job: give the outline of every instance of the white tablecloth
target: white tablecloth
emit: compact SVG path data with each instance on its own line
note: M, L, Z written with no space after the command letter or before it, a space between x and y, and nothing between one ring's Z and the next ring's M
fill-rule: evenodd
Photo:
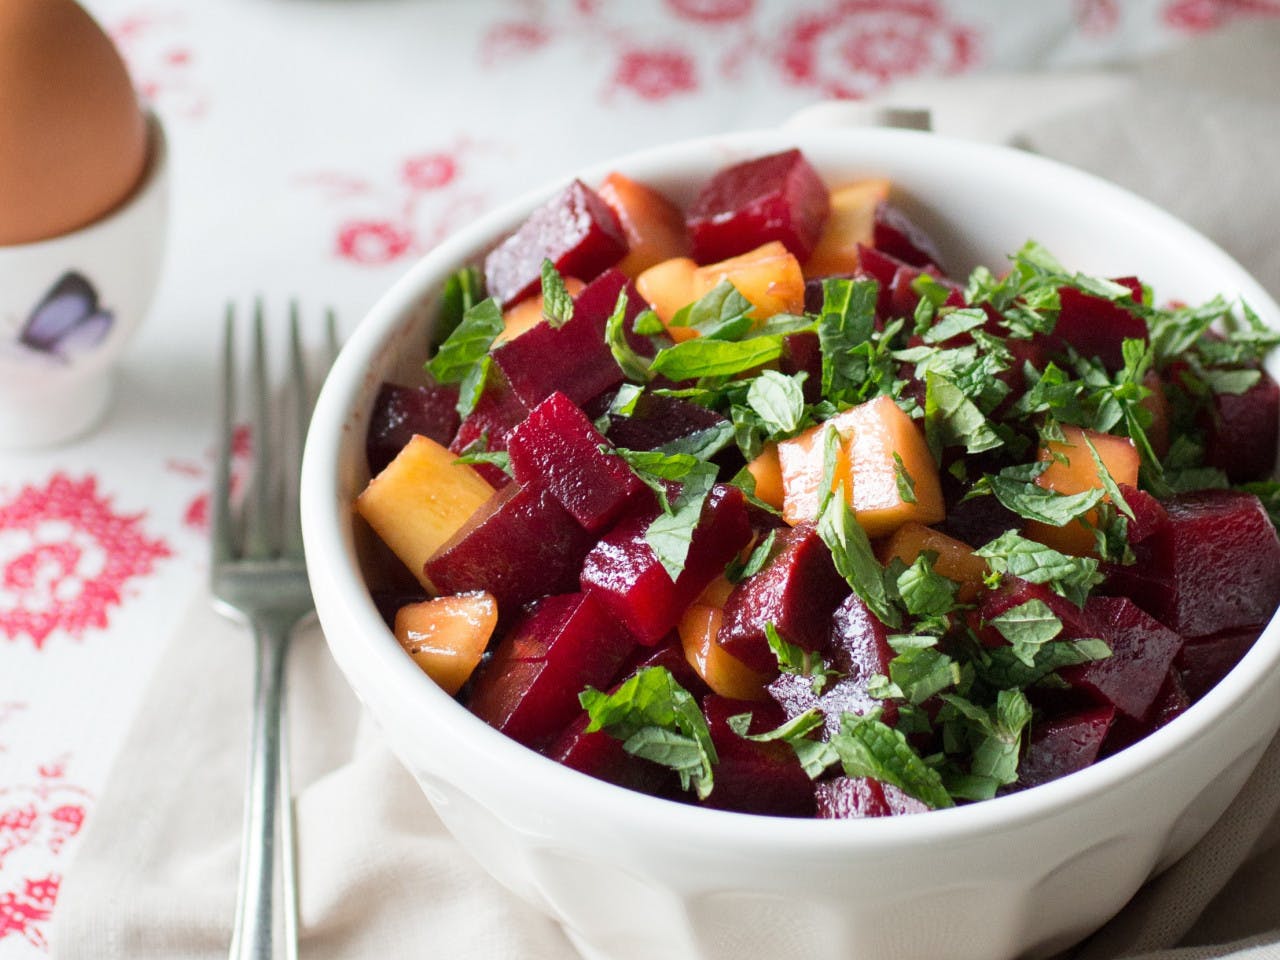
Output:
M163 116L172 146L174 173L172 240L164 279L151 315L123 360L114 406L94 435L57 450L0 457L0 959L36 957L46 953L61 878L159 655L190 598L203 585L216 352L223 306L262 294L278 317L292 295L313 315L332 305L346 330L415 257L482 210L580 165L654 143L722 130L773 125L823 97L865 97L899 81L958 73L1096 66L1137 60L1239 19L1280 16L1275 0L1084 0L1041 6L1009 0L614 0L224 0L208 2L93 0L87 4L117 39L140 88Z

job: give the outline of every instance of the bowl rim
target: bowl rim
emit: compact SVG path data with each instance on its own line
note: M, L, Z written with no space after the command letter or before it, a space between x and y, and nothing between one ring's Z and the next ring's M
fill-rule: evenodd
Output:
M374 304L345 344L321 392L307 439L302 478L302 510L306 553L321 614L335 620L325 639L359 697L383 696L419 723L444 722L459 728L459 737L433 738L444 765L457 764L465 755L502 756L502 781L528 784L552 796L565 817L605 820L692 839L700 846L728 842L745 849L783 846L809 856L845 855L854 848L868 852L977 837L1046 817L1111 790L1206 736L1228 711L1244 709L1264 693L1254 680L1280 668L1280 615L1274 615L1240 664L1187 711L1138 742L1071 775L1037 787L920 816L855 819L838 821L735 813L665 800L608 783L565 767L494 730L430 682L402 651L378 614L359 575L352 549L350 504L342 503L338 466L343 442L363 444L363 434L353 440L357 400L373 401L368 373L384 342L453 270L491 245L570 178L561 177L499 206L424 255ZM910 130L864 129L766 129L714 135L647 148L591 165L572 174L593 184L615 169L640 179L706 162L710 151L761 152L817 144L886 151L922 148L982 162L998 171L1012 169L1052 178L1063 186L1096 191L1124 218L1139 218L1174 236L1205 263L1204 273L1236 277L1234 296L1246 299L1263 320L1280 328L1280 306L1240 264L1196 230L1150 202L1106 180L1053 160L1010 148ZM473 763L464 765L469 782L492 776Z

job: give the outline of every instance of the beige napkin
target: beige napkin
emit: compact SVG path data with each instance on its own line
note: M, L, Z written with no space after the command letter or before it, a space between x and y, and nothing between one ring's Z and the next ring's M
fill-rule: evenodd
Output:
M208 612L204 597L196 599L157 675L62 887L54 925L54 956L61 960L225 957L238 853L250 669L249 639ZM1274 186L1280 150L1280 24L1213 39L1138 69L1073 90L983 79L901 88L884 101L932 108L940 130L1017 142L1102 174L1148 196L1199 227L1249 267L1273 293L1280 293L1280 193ZM498 887L448 838L411 780L373 736L364 737L356 707L313 629L300 637L290 671L294 779L297 789L303 957L355 959L427 955L472 960L573 957L559 930ZM1191 960L1229 956L1239 960L1280 959L1280 746L1274 744L1230 812L1193 852L1149 886L1110 924L1077 951L1078 960ZM986 98L994 121L985 129L974 120L973 102Z

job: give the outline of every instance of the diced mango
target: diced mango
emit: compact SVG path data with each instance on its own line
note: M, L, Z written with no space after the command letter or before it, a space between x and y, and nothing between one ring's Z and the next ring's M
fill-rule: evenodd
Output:
M1104 484L1086 442L1092 442L1105 469L1117 484L1137 485L1140 457L1130 439L1067 425L1061 428L1066 442L1050 442L1039 449L1037 460L1053 462L1034 482L1038 485L1065 495L1071 495L1102 488ZM1027 521L1025 535L1063 553L1083 556L1096 554L1096 544L1093 532L1078 520L1074 520L1059 528L1036 521ZM1090 511L1084 518L1090 523L1097 523L1097 511Z
M691 247L683 212L663 194L644 184L632 180L615 171L608 176L597 191L602 200L611 207L617 216L629 245L629 251L617 267L633 279L654 265L668 259L687 257Z
M394 633L401 646L428 675L448 694L456 694L478 665L497 624L498 612L496 599L488 592L476 592L441 597L400 607L395 618Z
M968 602L976 598L988 571L987 563L983 558L976 556L971 546L925 525L912 521L903 524L886 540L882 542L877 554L880 561L886 564L895 557L910 565L921 553L930 552L937 555L932 568L939 574L961 585L958 596L961 601Z
M694 603L720 608L724 607L734 588L734 584L730 582L726 576L721 574L708 583L700 595L695 599ZM742 551L749 555L750 549L754 546L754 542Z
M781 509L784 503L783 482L777 444L770 442L765 445L761 453L746 466L755 483L754 496L758 499L777 509Z
M891 182L885 179L869 179L832 191L830 198L830 213L817 245L804 265L805 276L818 277L855 272L859 268L858 244L870 246L873 240L875 211L878 204L888 199Z
M696 331L686 327L670 327L676 312L698 298L694 292L694 275L698 267L694 261L686 257L675 257L661 262L649 268L635 278L636 288L667 328L673 340L678 342L697 336Z
M494 340L494 346L514 339L543 321L544 297L540 294L521 301L503 313L504 328ZM564 277L565 287L570 296L576 297L586 285L575 277Z
M772 241L744 254L697 268L693 280L693 299L698 299L708 293L724 280L728 280L755 307L750 316L759 322L779 313L799 314L803 312L805 280L799 263L780 241Z
M1152 392L1141 401L1141 405L1152 413L1152 421L1146 429L1146 435L1156 457L1163 459L1169 452L1171 437L1171 426L1172 410L1159 373L1153 370L1144 377L1143 386Z
M677 627L686 659L716 695L745 700L762 700L766 698L765 685L770 678L751 669L722 648L717 640L724 613L720 607L696 602L686 608Z
M372 480L355 500L356 510L427 589L435 592L424 572L425 563L494 493L493 489L471 466L455 463L457 455L429 438L415 435L388 466Z
M791 439L777 444L784 491L783 517L790 525L813 520L826 490L822 484L825 429L837 429L841 439L832 479L832 488L843 485L857 518L870 537L884 536L910 520L926 525L943 520L945 510L935 463L920 429L888 396L882 396L845 411ZM903 497L903 486L910 488L910 497Z

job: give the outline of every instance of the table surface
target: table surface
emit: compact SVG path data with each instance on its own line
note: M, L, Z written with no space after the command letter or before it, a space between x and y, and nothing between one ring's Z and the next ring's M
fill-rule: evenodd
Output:
M332 0L191 2L91 0L86 4L118 42L139 88L165 122L173 154L172 222L166 269L151 314L124 355L112 408L93 435L55 450L0 456L0 959L47 954L59 884L172 625L194 593L204 589L217 348L223 307L262 296L277 319L295 295L312 321L331 305L348 332L381 291L445 235L505 199L585 164L642 146L706 133L775 125L803 106L829 97L860 98L902 79L974 72L1099 66L1139 59L1246 16L1280 16L1277 0L1082 0L1046 6L1011 0L493 0Z

